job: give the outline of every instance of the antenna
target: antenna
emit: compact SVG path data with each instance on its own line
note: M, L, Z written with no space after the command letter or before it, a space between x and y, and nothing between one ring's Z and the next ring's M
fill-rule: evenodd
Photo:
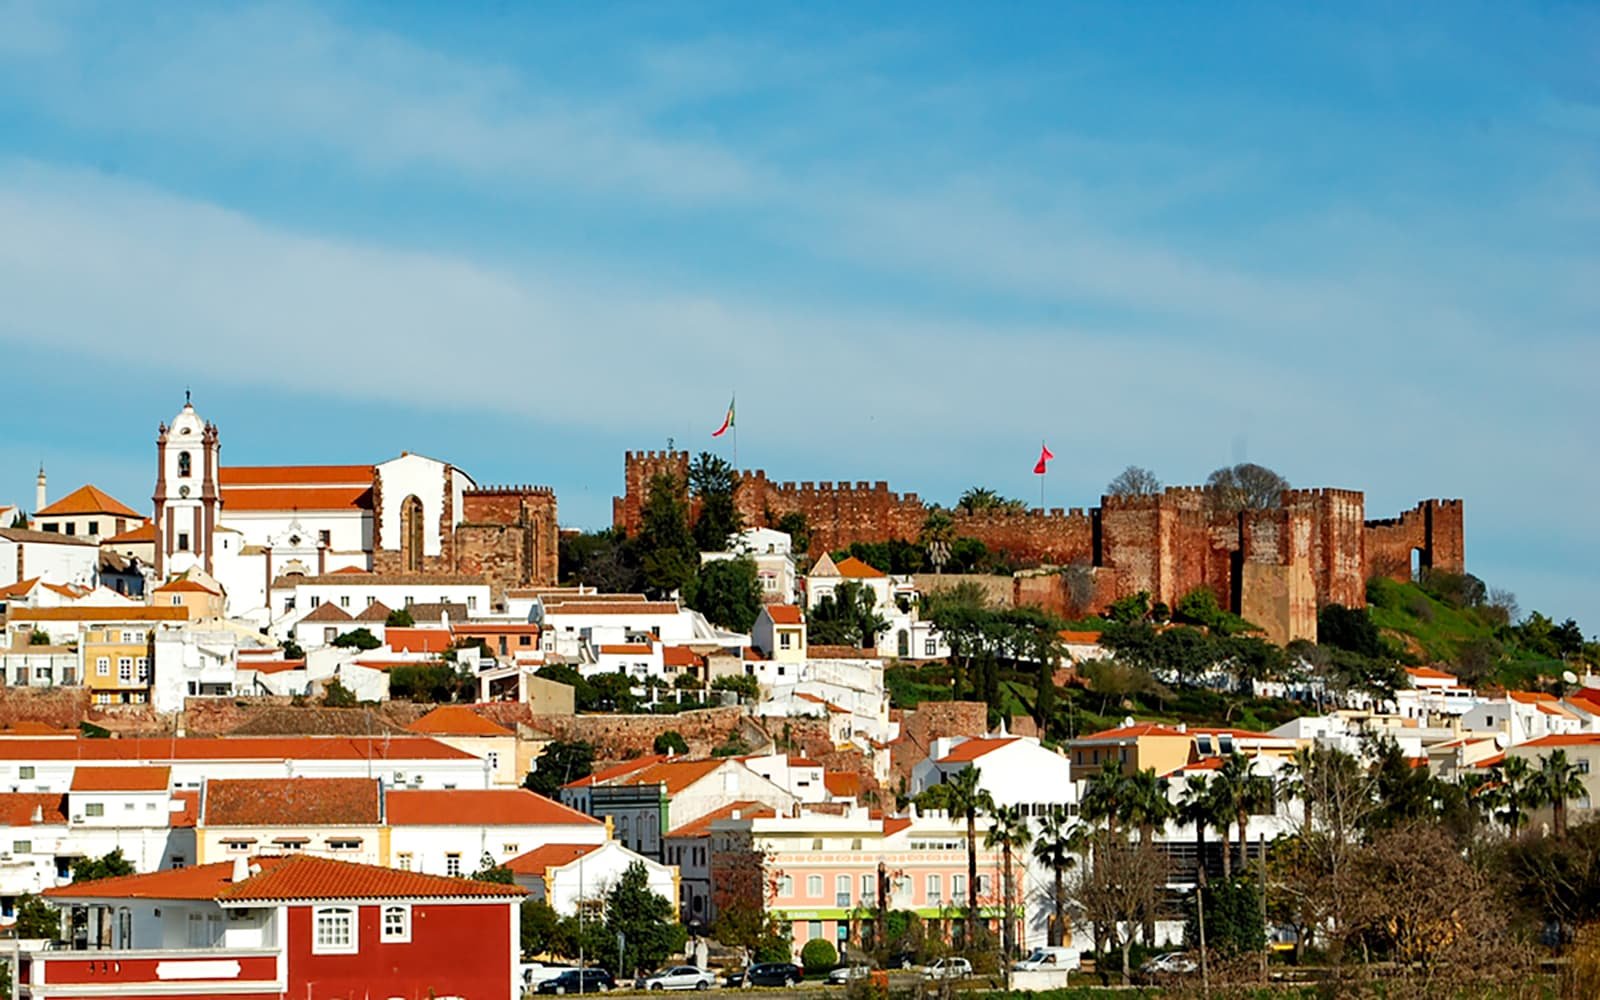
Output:
M1568 670L1564 670L1561 676L1563 681L1567 684L1578 684L1578 676L1570 669Z

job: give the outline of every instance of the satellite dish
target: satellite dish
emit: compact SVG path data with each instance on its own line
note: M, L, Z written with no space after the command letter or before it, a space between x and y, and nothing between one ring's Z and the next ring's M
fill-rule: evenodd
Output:
M1578 678L1574 672L1570 670L1565 670L1562 674L1562 680L1568 684L1578 684Z

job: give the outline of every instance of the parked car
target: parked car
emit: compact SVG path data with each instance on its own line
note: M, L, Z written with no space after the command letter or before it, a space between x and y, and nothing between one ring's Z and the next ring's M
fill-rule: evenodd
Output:
M681 965L659 971L643 979L640 983L640 987L649 990L705 990L717 985L716 975L710 971L689 965Z
M1166 952L1148 959L1140 968L1140 973L1147 978L1188 974L1197 971L1198 965L1195 960L1182 952Z
M909 950L903 950L895 953L887 960L884 967L889 969L912 970L916 964L916 952Z
M540 994L568 994L605 992L616 988L615 980L609 972L603 969L590 968L581 970L575 969L567 970L552 978L539 983L534 992Z
M1079 964L1077 953L1072 949L1059 946L1038 946L1027 956L1013 964L1013 969L1017 971L1060 970L1069 970L1078 968Z
M804 974L802 967L789 963L761 963L750 968L745 977L747 984L755 986L795 986L803 980Z
M574 966L548 965L537 962L528 962L520 964L520 982L524 988L530 988L549 979L554 978L564 972L576 970Z
M844 985L857 980L866 978L871 973L871 966L858 962L839 965L829 972L826 982L831 985Z
M973 971L970 961L964 958L956 957L938 959L929 965L924 971L925 978L935 980L953 980L972 977Z

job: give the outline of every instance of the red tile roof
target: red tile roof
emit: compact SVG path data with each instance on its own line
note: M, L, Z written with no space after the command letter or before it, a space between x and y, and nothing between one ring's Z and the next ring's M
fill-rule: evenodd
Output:
M374 601L359 614L352 619L359 622L374 623L385 623L392 611L380 602Z
M1416 678L1454 681L1458 679L1455 675L1429 667L1423 666L1421 667L1405 667L1405 672L1409 675Z
M513 731L481 716L466 706L458 705L440 705L405 728L409 731L421 735L488 736L516 736Z
M390 826L505 826L565 824L591 826L601 825L601 821L536 793L523 789L458 790L392 790L387 793L387 816Z
M653 647L648 644L601 644L598 651L603 654L622 655L649 655L653 653Z
M1191 734L1156 723L1137 723L1132 725L1102 731L1082 737L1074 742L1133 739L1144 736L1187 737Z
M225 466L218 469L220 483L224 486L268 486L326 484L350 485L371 483L376 472L373 465L328 465L292 466Z
M1063 630L1058 633L1059 638L1065 643L1077 645L1098 645L1101 639L1102 633L1097 631L1081 631Z
M203 593L215 596L220 596L219 592L194 580L180 578L171 581L153 589L152 593Z
M739 813L739 819L771 818L776 816L775 809L758 801L750 800L739 800L696 819L683 824L664 835L668 837L691 837L702 836L709 833L712 824L718 820L732 819L735 812Z
M10 614L11 621L78 621L116 623L142 621L188 621L190 613L188 607L176 606L109 606L103 607L73 606L52 608L15 609Z
M0 740L0 760L22 761L41 760L82 760L86 761L269 760L304 759L341 760L399 760L432 759L475 760L475 756L426 737L414 736L363 737L335 736L248 737L184 737L96 739L79 736L73 739L16 737Z
M936 762L941 764L971 762L991 752L1016 741L1017 737L1000 737L996 738L970 738L955 747L945 756Z
M1596 745L1600 745L1600 733L1574 733L1572 734L1558 734L1546 736L1519 744L1516 747L1554 747Z
M93 485L85 485L35 513L34 518L76 515L103 514L143 519L144 516Z
M7 599L25 596L41 581L39 577L16 581L12 584L0 587L0 599Z
M66 825L65 797L60 793L42 793L12 792L0 794L0 824L9 827L24 827L34 825L34 816L36 809L41 815L37 822L43 824Z
M145 792L166 791L170 784L170 766L114 766L110 767L81 766L74 768L71 792Z
M153 543L156 539L156 527L154 522L147 521L139 526L109 537L105 541L111 544L124 544Z
M385 643L395 652L421 653L430 653L443 652L449 649L454 637L448 629L440 628L408 627L390 627L385 629L384 636Z
M205 826L304 825L375 825L381 820L380 781L370 778L292 778L288 779L211 779L205 784L201 816Z
M547 844L509 860L504 866L515 874L530 876L543 876L548 868L560 868L598 849L603 845L595 844Z
M837 562L835 566L841 577L861 579L884 578L886 574L853 555Z
M330 571L327 575L370 575L370 571L357 566L348 566Z
M623 601L611 602L588 600L584 601L564 602L557 605L546 606L545 617L560 615L670 615L677 614L679 610L678 604L671 602L653 602Z
M684 760L656 755L622 764L571 783L565 787L580 787L597 784L616 786L662 784L667 794L675 794L714 771L725 763L725 759Z
M797 606L784 604L770 604L763 607L774 624L785 625L801 625L805 623L801 609Z
M223 507L229 511L329 511L370 509L372 505L372 491L370 486L356 487L222 489Z
M342 623L352 621L351 616L336 605L330 602L323 602L299 621L303 623Z
M410 872L307 855L252 858L249 877L233 883L234 862L224 862L144 874L116 877L48 889L44 895L59 899L104 899L127 898L200 900L213 899L225 904L232 902L294 902L323 900L471 898L509 900L523 897L524 891L514 886Z
M912 825L912 820L907 817L884 817L882 821L883 832L885 836L891 836L908 828Z
M76 729L60 729L46 723L29 720L22 720L0 727L0 736L77 736L80 731Z
M680 646L662 646L662 660L664 666L679 667L695 667L703 665L705 659L688 647Z
M861 791L861 779L859 774L851 772L843 772L829 771L824 773L824 785L830 795L839 798L859 798Z
M652 754L614 764L596 771L589 775L567 783L562 787L573 788L584 787L608 781L614 778L634 772L668 759L667 755L658 755Z
M180 790L172 793L173 800L181 804L181 810L169 813L168 825L172 828L181 828L192 829L197 825L199 810L199 790Z

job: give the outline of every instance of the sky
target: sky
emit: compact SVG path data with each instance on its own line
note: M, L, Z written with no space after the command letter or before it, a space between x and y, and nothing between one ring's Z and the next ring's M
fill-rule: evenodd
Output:
M1600 630L1600 468L1594 398L1600 346L1600 10L1548 4L869 4L102 4L0 0L0 379L9 414L0 437L0 501L30 504L40 461L56 498L87 481L148 509L157 423L176 414L185 392L221 430L224 464L376 462L410 450L450 461L483 482L554 486L565 527L605 526L628 449L731 449L709 436L737 392L738 463L781 480L876 480L947 504L973 484L1037 502L1040 441L1058 455L1044 483L1047 506L1094 506L1109 479L1132 462L1177 485L1242 459L1273 467L1297 486L1363 489L1369 517L1394 516L1427 496L1465 499L1468 570L1544 612Z

